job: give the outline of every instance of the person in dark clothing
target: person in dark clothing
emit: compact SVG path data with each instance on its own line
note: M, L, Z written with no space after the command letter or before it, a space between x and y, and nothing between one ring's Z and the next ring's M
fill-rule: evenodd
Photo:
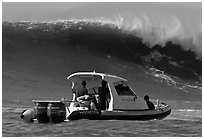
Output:
M102 110L106 110L107 100L109 97L109 90L107 86L107 82L104 80L102 80L102 84L98 89L100 103L99 104L99 108Z
M80 87L76 89L76 99L81 96L87 95L88 94L88 90L86 88L86 82L85 79L82 83L82 87L81 85Z
M146 101L146 105L147 104L149 109L151 110L155 109L155 107L153 103L149 100L149 96L147 94L146 96L145 94L144 99Z

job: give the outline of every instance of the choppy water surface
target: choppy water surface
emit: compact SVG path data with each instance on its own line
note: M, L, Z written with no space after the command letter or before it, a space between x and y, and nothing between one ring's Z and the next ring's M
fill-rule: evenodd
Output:
M46 136L50 137L57 136L55 137L70 136L85 136L83 137L89 136L108 137L106 136L117 137L123 136L130 137L162 137L178 136L187 137L202 137L202 112L198 103L192 103L194 108L192 109L173 109L171 114L166 118L162 120L140 121L113 120L102 120L104 121L96 120L89 120L83 119L85 120L70 121L62 123L56 124L49 123L47 124L38 124L37 122L31 123L25 123L21 120L19 115L25 108L24 104L26 103L19 100L18 105L7 104L7 106L3 106L2 113L3 118L2 125L2 134L4 137L13 136L21 136L32 137L41 136L45 137Z

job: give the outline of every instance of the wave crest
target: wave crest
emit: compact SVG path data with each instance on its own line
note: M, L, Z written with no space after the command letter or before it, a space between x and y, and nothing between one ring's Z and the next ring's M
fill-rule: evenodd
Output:
M171 15L167 17L163 17L159 15L149 14L145 13L132 15L128 13L127 15L123 15L121 14L117 15L112 18L102 18L104 17L96 18L78 19L60 20L45 22L47 24L63 24L64 28L65 29L70 28L70 22L74 24L84 23L87 24L97 24L100 26L104 26L108 25L110 27L117 28L123 32L137 37L141 38L145 44L146 44L151 48L155 46L155 45L159 45L163 47L165 47L167 42L171 42L175 44L181 45L183 49L187 51L190 50L194 52L197 56L197 58L201 60L202 54L202 30L199 26L201 26L201 22L194 26L198 26L198 29L192 28L187 27L177 16L173 15ZM35 28L35 24L37 23L33 22L34 24L30 24L30 27L27 29L31 29Z
M143 14L137 15L131 15L127 16L119 15L116 16L112 19L98 19L95 21L101 22L105 24L113 24L126 33L142 38L145 43L152 47L156 45L160 45L164 47L165 47L165 44L169 41L176 44L180 44L183 48L185 50L190 50L194 51L197 55L198 59L202 57L202 32L201 28L196 30L192 28L187 28L185 24L181 21L179 19L177 16L173 15L166 17L162 17L158 15L152 15L144 13ZM197 25L200 26L202 25Z
M132 61L152 67L152 66L163 71L175 76L180 77L186 78L190 79L201 80L200 76L202 73L201 68L201 60L196 59L195 52L189 51L184 51L183 46L179 45L174 45L172 41L165 42L165 45L156 45L152 47L152 45L146 45L148 39L144 40L145 36L149 37L149 42L155 44L162 40L163 36L163 43L169 39L177 33L172 33L171 35L167 35L161 31L158 29L154 29L154 24L145 30L141 23L138 28L126 23L121 16L118 21L104 19L92 20L84 19L86 20L70 20L47 22L21 22L13 23L5 22L3 25L3 37L5 41L7 37L10 38L14 41L21 41L25 43L25 41L44 42L55 44L59 46L64 46L68 47L77 51L82 51L99 52L102 56L103 54L113 56ZM171 24L175 24L178 26L173 30L177 30L181 26L177 22L177 20ZM150 35L148 30L152 29L152 33L151 31ZM131 28L128 31L128 27L133 27ZM149 19L146 18L146 23ZM140 34L145 34L143 36ZM162 31L167 32L169 31Z

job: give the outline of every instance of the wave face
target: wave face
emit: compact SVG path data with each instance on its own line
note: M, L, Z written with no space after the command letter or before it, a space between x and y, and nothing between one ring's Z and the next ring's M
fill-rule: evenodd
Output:
M60 47L68 47L73 50L77 52L83 52L85 51L99 56L111 58L116 57L120 59L129 61L133 62L149 67L158 69L168 74L186 79L195 80L200 81L202 73L202 63L201 59L198 59L198 56L195 51L189 50L184 49L184 47L171 41L167 41L164 47L158 44L153 46L144 42L145 38L135 36L131 33L124 31L124 28L121 29L118 25L108 22L89 21L83 20L68 20L64 21L44 22L3 22L3 41L10 39L17 42L23 42L27 43L32 42L38 42L45 43L54 44ZM149 38L152 34L150 31ZM152 37L154 38L154 34Z

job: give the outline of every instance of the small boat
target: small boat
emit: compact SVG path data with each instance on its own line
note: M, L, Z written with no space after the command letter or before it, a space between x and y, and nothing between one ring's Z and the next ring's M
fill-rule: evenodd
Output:
M128 86L128 81L124 78L113 75L101 73L91 72L78 72L74 73L66 78L72 82L72 90L73 90L79 87L84 80L87 84L86 87L88 91L88 95L92 96L92 98L98 98L99 96L98 88L101 86L102 81L106 81L109 92L107 99L105 105L106 103L105 109L101 110L99 106L97 109L92 109L89 107L80 105L80 102L77 100L75 92L72 92L73 96L72 101L67 101L66 99L58 101L32 100L36 105L34 110L28 109L21 113L21 118L27 122L32 122L34 118L40 123L45 123L50 122L57 123L65 121L74 120L84 119L95 120L144 120L163 119L171 113L171 109L170 106L157 100L155 104L153 109L149 108L148 104L143 97L138 97L136 93ZM98 101L94 102L97 103ZM29 115L32 114L32 116Z

